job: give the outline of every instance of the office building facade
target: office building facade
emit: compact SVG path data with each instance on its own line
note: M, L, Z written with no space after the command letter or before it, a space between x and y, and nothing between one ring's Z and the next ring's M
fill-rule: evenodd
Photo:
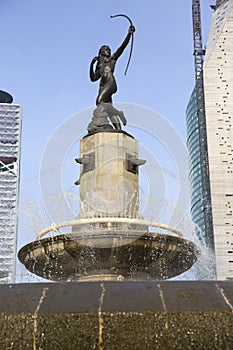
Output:
M21 109L19 105L0 102L0 283L15 283L17 247L17 215L18 203L19 183L20 161L21 122Z
M193 219L200 227L199 238L206 246L212 250L215 256L216 272L216 278L220 280L228 280L233 279L233 0L216 1L210 27L203 68L203 90L205 106L205 136L207 141L208 155L207 173L208 177L210 192L210 203L212 232L207 232L205 225L205 207L203 204L205 197L202 186L201 170L200 169L203 162L203 157L202 146L200 140L200 122L198 125L197 100L195 90L193 92L186 111L187 124L188 147L190 158L191 209Z

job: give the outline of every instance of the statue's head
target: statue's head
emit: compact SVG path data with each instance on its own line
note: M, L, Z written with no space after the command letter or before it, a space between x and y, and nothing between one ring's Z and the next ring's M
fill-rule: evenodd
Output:
M99 55L106 56L106 57L110 57L111 55L111 50L109 46L108 45L105 45L101 46L101 47L99 51Z

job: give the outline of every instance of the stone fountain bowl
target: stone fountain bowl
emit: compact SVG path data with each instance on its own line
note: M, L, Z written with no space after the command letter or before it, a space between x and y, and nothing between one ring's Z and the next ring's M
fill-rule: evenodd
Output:
M95 234L87 236L90 241L97 242L97 244L83 244L83 237L74 236L74 234L58 235L37 240L30 243L21 248L18 254L19 259L25 266L32 273L47 279L55 281L79 281L112 280L158 280L167 279L178 275L190 269L199 257L199 251L196 245L192 242L186 239L168 234L154 233L148 233L141 236L136 235L134 240L128 241L126 236L126 244L124 244L124 235L121 239L121 244L101 247L101 241L109 239L114 241L114 234ZM119 236L115 238L119 240Z

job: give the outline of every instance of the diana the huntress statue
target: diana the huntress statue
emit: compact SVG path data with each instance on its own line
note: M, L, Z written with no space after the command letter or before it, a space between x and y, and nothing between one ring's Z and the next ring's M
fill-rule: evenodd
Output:
M132 38L130 55L128 63L126 68L125 73L126 74L132 52L133 38L133 33L135 32L135 28L132 23L131 19L125 15L121 14L110 17L113 18L118 16L122 16L127 18L130 22L130 26L127 34L124 40L118 49L112 54L109 46L105 45L101 46L98 55L92 59L90 66L90 78L92 82L94 82L100 79L99 92L96 101L97 108L94 111L92 120L88 126L89 133L100 131L113 129L111 125L108 123L108 117L116 130L121 130L121 125L120 120L125 126L127 122L123 112L118 110L112 106L112 96L117 90L117 86L116 81L114 75L114 71L116 63L118 59L122 54L124 50L127 46L131 38Z

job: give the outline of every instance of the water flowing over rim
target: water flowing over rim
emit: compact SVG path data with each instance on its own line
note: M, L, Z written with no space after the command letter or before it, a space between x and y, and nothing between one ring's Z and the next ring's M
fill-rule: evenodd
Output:
M102 223L124 223L137 225L141 225L149 227L154 227L162 229L173 233L180 237L184 237L180 231L173 228L165 224L160 223L156 222L147 221L142 219L122 218L110 217L104 217L102 218L94 218L78 219L56 224L55 223L41 231L37 236L37 239L41 239L44 236L51 231L56 232L61 228L63 228L69 226L83 225L87 224Z

